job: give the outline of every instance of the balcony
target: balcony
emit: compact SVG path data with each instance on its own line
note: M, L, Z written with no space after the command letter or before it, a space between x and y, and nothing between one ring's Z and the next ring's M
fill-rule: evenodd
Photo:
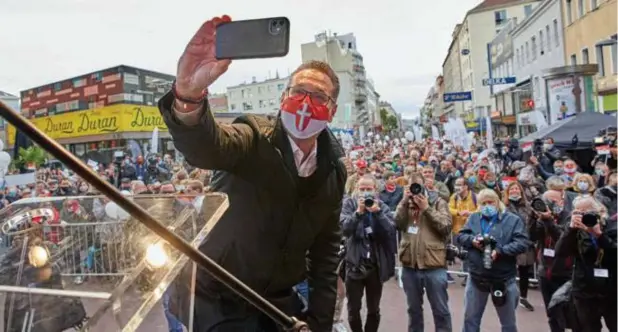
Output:
M354 100L358 103L364 103L366 100L367 102L367 95L364 88L356 88L354 94Z
M366 82L367 81L363 78L357 77L354 81L354 85L358 88L365 88Z
M353 67L353 71L357 73L364 74L365 72L365 67L363 65L359 64L354 64Z

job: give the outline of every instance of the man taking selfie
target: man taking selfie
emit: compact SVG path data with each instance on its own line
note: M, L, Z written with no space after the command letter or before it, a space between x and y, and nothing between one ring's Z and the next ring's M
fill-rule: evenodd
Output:
M300 305L292 287L306 278L310 288L307 321L312 331L331 331L336 297L338 254L341 237L339 219L346 175L345 167L339 159L344 155L334 135L326 128L337 110L336 102L339 91L339 80L328 64L316 61L303 64L291 75L289 85L281 97L281 110L276 119L250 115L241 116L231 124L217 124L207 104L207 88L228 69L231 60L216 60L215 31L218 24L231 21L228 16L208 20L192 38L179 60L176 81L171 92L159 101L159 107L177 148L191 165L199 168L216 170L210 185L213 191L227 193L230 206L199 249L224 268L289 315L297 315ZM274 322L220 284L203 270L197 270L193 331L278 331ZM171 309L186 325L188 321L189 282L185 279L183 284L177 286L176 296L171 296Z

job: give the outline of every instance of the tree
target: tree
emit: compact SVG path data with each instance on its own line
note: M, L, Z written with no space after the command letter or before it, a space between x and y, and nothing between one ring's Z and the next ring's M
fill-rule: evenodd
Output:
M382 125L384 132L390 132L398 129L398 121L396 117L392 115L389 115L387 110L385 108L381 108L383 109L380 109L380 117L382 124Z

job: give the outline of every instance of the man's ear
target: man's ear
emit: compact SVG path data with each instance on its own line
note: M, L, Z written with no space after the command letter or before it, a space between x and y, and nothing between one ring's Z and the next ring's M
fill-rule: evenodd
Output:
M333 118L337 111L337 105L334 105L334 106L330 112L329 118L328 122L332 122Z

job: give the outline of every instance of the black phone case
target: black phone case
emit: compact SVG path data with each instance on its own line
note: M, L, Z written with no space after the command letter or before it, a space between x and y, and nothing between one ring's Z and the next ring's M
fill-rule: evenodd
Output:
M270 18L239 21L224 23L217 26L216 35L216 59L243 59L262 58L279 57L287 55L289 51L290 27L290 21L285 17Z

